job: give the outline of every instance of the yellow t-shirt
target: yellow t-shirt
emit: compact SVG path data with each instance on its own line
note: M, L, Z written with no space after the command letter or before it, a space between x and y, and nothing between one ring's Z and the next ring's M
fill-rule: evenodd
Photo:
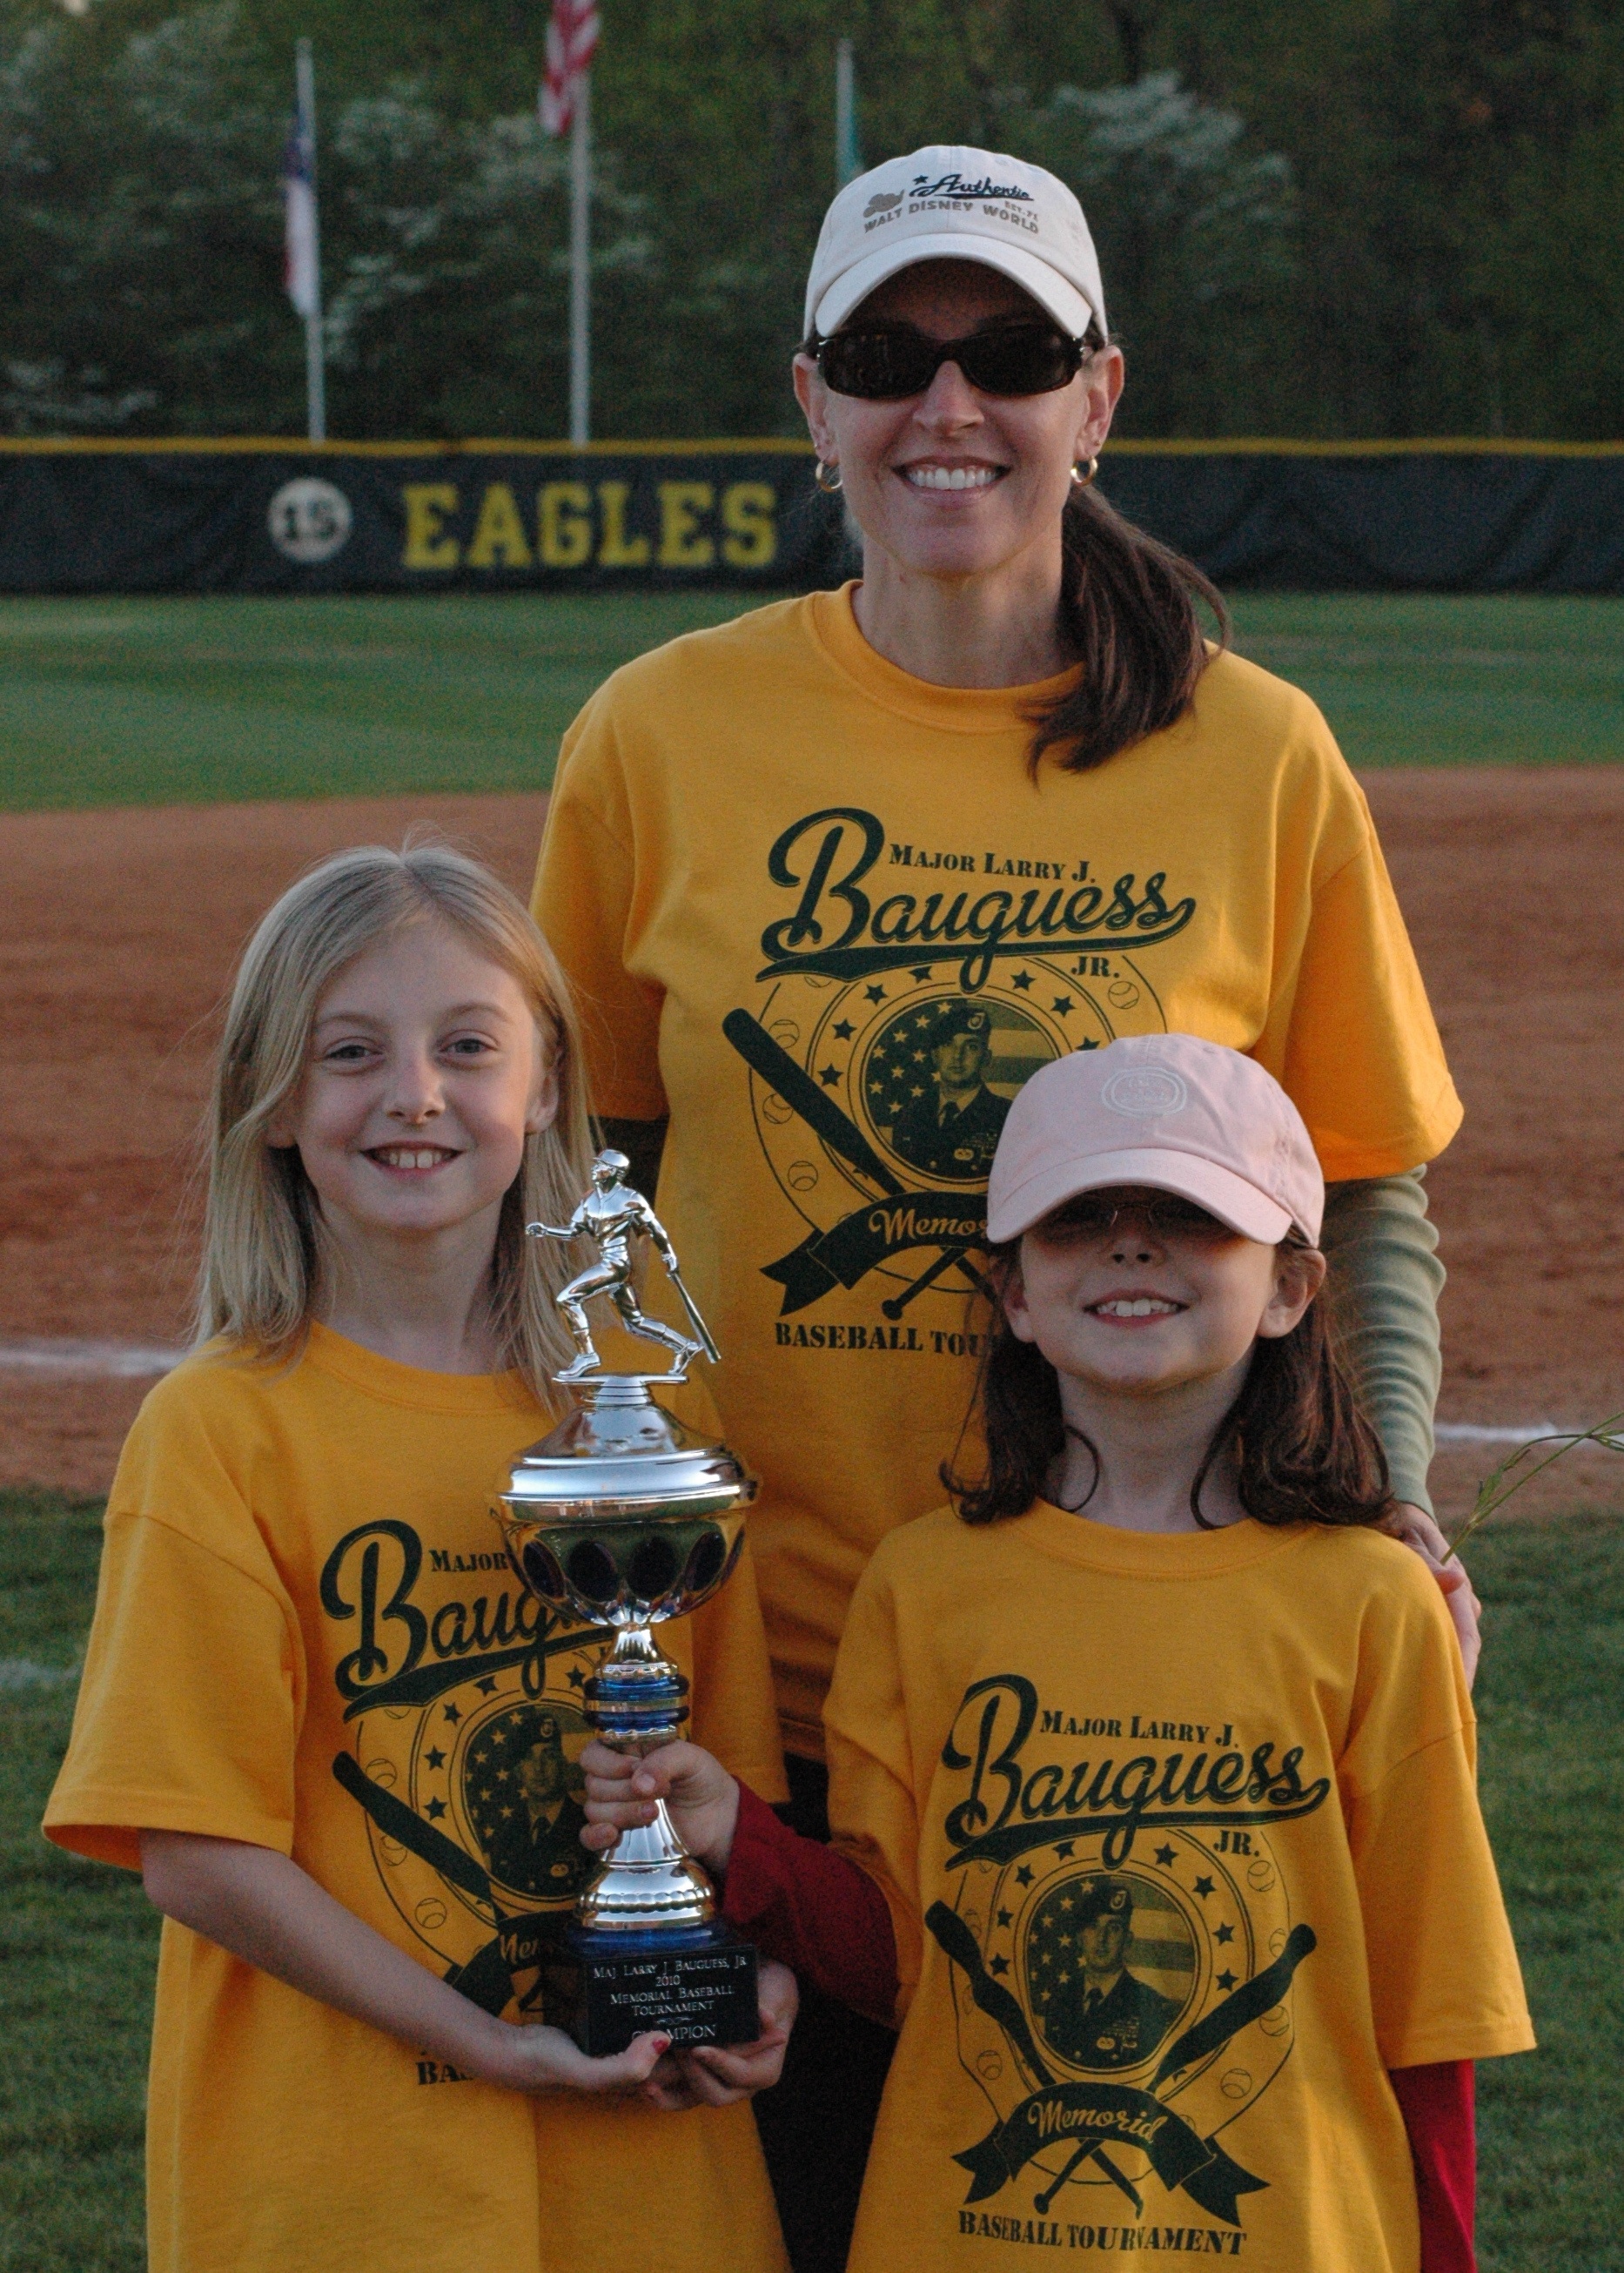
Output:
M1508 2053L1532 2044L1519 1973L1475 1792L1475 1729L1459 1660L1437 1587L1409 1551L1375 1533L1241 1523L1216 1533L1155 1537L1100 1527L1041 1502L1017 1521L971 1528L946 1509L904 1526L883 1542L856 1593L827 1709L834 1837L884 1887L896 1924L904 2019L868 2170L850 2273L887 2273L904 2258L912 2273L1030 2266L1034 2244L1109 2263L1135 2249L1239 2257L1257 2273L1417 2273L1418 2242L1412 2166L1388 2069Z
M970 1390L967 1258L983 1235L986 1171L1010 1098L1039 1064L1119 1035L1182 1030L1251 1053L1281 1080L1303 1113L1330 1179L1399 1173L1436 1155L1461 1114L1363 797L1308 698L1233 656L1209 664L1187 718L1091 773L1028 772L1029 709L1050 686L970 692L924 685L879 657L856 627L849 589L780 604L652 652L611 677L568 731L542 851L534 909L581 998L595 1109L614 1116L671 1118L658 1204L724 1355L714 1384L729 1440L764 1480L752 1531L787 1742L815 1755L821 1704L852 1585L887 1529L934 1504Z
M587 1870L573 1759L585 1740L580 1693L602 1639L551 1619L514 1581L488 1507L498 1477L549 1423L513 1377L455 1377L401 1367L317 1326L303 1360L280 1371L206 1352L154 1389L131 1432L109 1502L99 1597L71 1740L46 1818L49 1835L76 1852L136 1868L142 1827L213 1834L288 1853L351 1911L424 1965L513 2020L535 1983L534 1920L565 1909ZM534 2099L465 2078L165 1921L147 2107L148 2210L153 2273L346 2273L396 2262L418 2272L707 2272L717 2264L780 2273L785 2262L749 2106L672 2115L564 2093ZM693 1677L695 1733L744 1774L782 1790L764 1636L747 1563L709 1606L662 1635Z

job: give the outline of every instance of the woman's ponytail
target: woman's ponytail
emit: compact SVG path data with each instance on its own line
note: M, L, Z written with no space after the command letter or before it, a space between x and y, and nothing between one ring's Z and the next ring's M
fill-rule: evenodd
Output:
M1064 560L1059 611L1061 641L1082 666L1078 682L1036 714L1029 761L1034 776L1044 754L1053 748L1066 770L1081 771L1096 768L1122 749L1177 722L1188 709L1209 656L1196 603L1203 602L1216 620L1219 646L1228 645L1229 616L1220 593L1197 566L1132 525L1091 487L1074 488L1062 516Z

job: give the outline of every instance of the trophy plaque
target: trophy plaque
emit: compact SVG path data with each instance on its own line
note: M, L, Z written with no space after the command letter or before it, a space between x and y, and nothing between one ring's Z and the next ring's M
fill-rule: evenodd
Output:
M517 1577L551 1612L569 1614L616 1637L584 1689L584 1717L598 1739L617 1750L645 1755L685 1733L688 1680L657 1648L653 1627L698 1609L724 1585L737 1560L754 1482L726 1447L698 1438L653 1399L658 1382L682 1382L693 1358L718 1353L682 1280L671 1242L645 1197L624 1181L630 1164L619 1152L602 1152L593 1165L593 1187L566 1226L528 1225L531 1236L593 1241L602 1258L556 1298L576 1340L578 1357L558 1378L575 1407L550 1434L519 1456L492 1509ZM623 1831L578 1901L557 1962L549 1968L549 2009L590 2056L614 2054L644 2031L661 2029L678 2044L752 2042L760 2034L756 1953L717 1917L715 1894L703 1869L685 1850L662 1801L650 1825ZM594 1346L584 1304L600 1296L610 1302L627 1330L670 1351L670 1369L659 1375L605 1372ZM643 1314L633 1287L633 1242L645 1237L659 1251L692 1330L687 1336Z

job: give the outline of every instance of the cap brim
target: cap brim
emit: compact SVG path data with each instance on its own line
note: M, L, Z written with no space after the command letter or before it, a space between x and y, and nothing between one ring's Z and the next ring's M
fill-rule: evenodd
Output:
M842 273L827 289L811 316L811 328L824 337L836 328L879 284L903 269L935 259L962 259L993 268L1019 284L1073 337L1083 336L1096 313L1088 299L1048 264L1018 245L1004 246L966 233L945 232L893 239Z
M995 1244L1016 1238L1059 1205L1086 1192L1114 1186L1140 1186L1193 1200L1240 1235L1272 1246L1283 1239L1294 1220L1289 1212L1232 1171L1198 1156L1174 1153L1157 1148L1092 1156L1040 1170L999 1200L989 1215L988 1237Z

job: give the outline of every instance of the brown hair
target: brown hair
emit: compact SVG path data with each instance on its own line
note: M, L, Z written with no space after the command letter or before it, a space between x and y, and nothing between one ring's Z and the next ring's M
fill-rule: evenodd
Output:
M1214 1467L1228 1454L1236 1461L1238 1497L1246 1513L1269 1526L1306 1521L1330 1527L1379 1523L1393 1506L1384 1452L1336 1355L1321 1302L1316 1296L1291 1333L1257 1341L1243 1386L1214 1436L1190 1490L1191 1514L1203 1529L1200 1490ZM970 1409L984 1431L985 1465L980 1476L967 1476L945 1461L939 1476L963 1521L979 1526L1022 1514L1046 1492L1052 1466L1066 1446L1057 1371L1037 1347L1016 1337L999 1305L984 1350ZM1000 1284L1015 1262L1019 1242L993 1248L992 1285ZM1288 1233L1286 1244L1305 1246L1299 1234Z
M1218 649L1228 644L1231 622L1221 594L1198 566L1132 524L1091 487L1074 487L1062 512L1063 571L1058 619L1062 640L1082 665L1076 681L1035 712L1028 762L1035 777L1044 754L1053 748L1063 769L1075 773L1096 768L1120 751L1176 723L1190 709L1200 677L1211 658L1195 605L1199 598L1216 619Z
M281 896L258 925L243 956L228 1008L208 1124L208 1189L196 1322L199 1341L221 1337L264 1359L296 1357L319 1306L327 1263L320 1210L296 1148L271 1145L267 1130L303 1078L318 1003L333 979L355 957L422 921L440 921L512 975L525 994L550 1060L559 1101L552 1125L527 1137L520 1172L503 1198L490 1273L490 1315L502 1364L519 1372L543 1407L558 1405L550 1377L574 1350L551 1298L569 1273L565 1254L548 1241L540 1254L524 1232L528 1219L565 1219L588 1183L592 1148L574 1012L558 963L522 904L488 869L445 844L415 835L400 851L379 846L355 847L319 861Z
M1074 683L1032 713L1029 766L1035 779L1044 754L1053 748L1063 769L1075 772L1096 769L1119 752L1176 723L1191 707L1198 681L1211 656L1198 612L1198 601L1209 610L1216 625L1216 652L1228 648L1230 615L1218 589L1195 564L1128 521L1091 486L1074 485L1062 512L1063 569L1058 614L1061 643L1081 666ZM1085 335L1089 357L1109 343L1096 323ZM797 350L815 361L822 341L813 329Z

